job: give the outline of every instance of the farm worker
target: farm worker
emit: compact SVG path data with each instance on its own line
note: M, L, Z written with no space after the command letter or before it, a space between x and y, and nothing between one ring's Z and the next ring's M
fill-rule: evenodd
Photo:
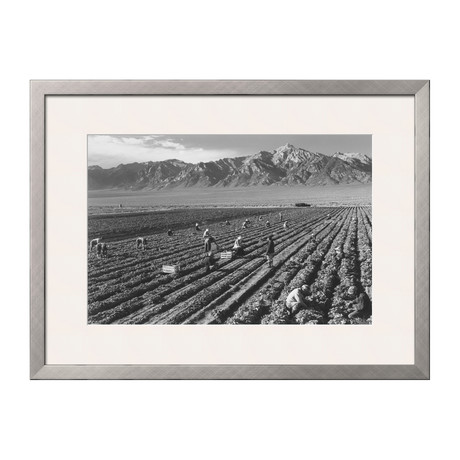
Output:
M171 229L168 229L167 234L169 236L173 236L173 233Z
M281 212L280 211L279 215L280 223L283 219L283 217Z
M262 220L262 216L259 216L258 220L261 221Z
M107 257L108 247L106 243L102 243L102 250L101 248L102 253L102 257Z
M136 241L136 245L137 249L142 248L144 250L146 249L147 243L147 238L139 237L138 237Z
M211 269L213 269L215 266L215 261L214 256L212 250L208 251L205 257L206 274L207 273L209 273Z
M355 299L357 294L357 290L356 286L350 286L347 291L344 297L346 300L351 300Z
M230 225L230 222L228 220L226 220L225 225L228 225L226 226Z
M218 244L213 236L209 235L205 240L204 247L204 252L208 252L208 251L212 250L212 244L214 243L215 245L217 250L219 250L220 249Z
M273 235L270 235L267 239L268 242L266 252L266 257L268 264L269 268L273 266L273 258L275 250L275 245L273 239Z
M98 243L96 247L97 257L100 258L102 253L102 244L104 243Z
M242 245L242 237L240 236L239 235L235 241L233 248L232 248L236 256L242 256L244 255L244 251Z
M210 234L205 240L204 245L204 252L208 252L210 251L212 247L212 243L216 241L215 240Z
M265 225L267 228L270 227L270 222L268 219L265 224Z
M307 309L307 304L304 296L308 294L309 289L308 285L304 284L300 288L296 288L287 296L286 301L286 305L289 310L294 314L302 307Z
M288 225L287 221L285 221L283 226L284 230L287 230L288 226Z
M205 238L209 236L210 234L209 229L207 228L204 233L203 236L203 238Z
M242 229L246 229L247 227L247 221L244 221L242 225Z
M201 231L201 230L198 223L195 224L195 229L197 232Z
M102 238L97 238L90 241L90 251L95 247L97 247L97 244L101 242Z
M357 301L355 305L353 305L353 310L349 313L348 317L351 319L361 315L368 312L370 309L370 303L369 298L366 293L362 292L358 297Z

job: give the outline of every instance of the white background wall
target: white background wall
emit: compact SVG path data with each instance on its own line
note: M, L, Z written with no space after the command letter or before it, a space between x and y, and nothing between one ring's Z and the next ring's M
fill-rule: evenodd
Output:
M366 1L276 2L209 2L95 1L63 2L42 0L38 2L8 2L2 9L1 41L2 83L1 115L2 254L3 258L1 343L2 365L1 419L3 423L1 448L3 458L259 458L331 458L376 459L452 457L456 449L458 404L458 347L459 301L457 293L459 244L458 219L459 122L458 17L453 2ZM28 79L209 79L431 79L432 217L432 381L246 382L128 382L28 381Z

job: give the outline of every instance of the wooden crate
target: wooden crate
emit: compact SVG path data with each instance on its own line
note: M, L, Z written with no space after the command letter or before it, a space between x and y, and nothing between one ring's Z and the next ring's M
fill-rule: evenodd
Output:
M163 265L162 268L162 272L172 274L180 272L180 265Z
M222 253L221 251L220 258L222 259L226 259L231 260L233 257L233 252L231 251L223 251Z

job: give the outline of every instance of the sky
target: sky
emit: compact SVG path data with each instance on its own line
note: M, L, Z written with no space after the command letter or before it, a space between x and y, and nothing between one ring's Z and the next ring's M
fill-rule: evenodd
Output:
M337 152L346 152L363 153L371 157L372 153L372 135L283 135L279 134L267 135L182 135L178 134L164 135L118 135L88 135L88 166L98 165L104 168L110 168L118 165L137 162L160 161L170 159L176 159L191 163L206 162L230 157L245 156L255 154L262 150L272 151L288 143L310 151L331 155Z

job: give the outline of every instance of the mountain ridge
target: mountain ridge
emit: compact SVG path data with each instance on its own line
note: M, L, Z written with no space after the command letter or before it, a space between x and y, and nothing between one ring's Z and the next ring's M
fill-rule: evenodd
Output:
M209 187L238 187L264 185L278 185L282 186L295 185L318 186L332 184L372 183L372 159L365 154L337 152L330 156L295 147L291 144L287 144L270 152L262 150L252 155L232 158L226 158L208 162L188 163L175 159L153 162L122 164L112 168L104 169L97 165L88 166L88 186L90 190L114 188L137 190L147 189Z

